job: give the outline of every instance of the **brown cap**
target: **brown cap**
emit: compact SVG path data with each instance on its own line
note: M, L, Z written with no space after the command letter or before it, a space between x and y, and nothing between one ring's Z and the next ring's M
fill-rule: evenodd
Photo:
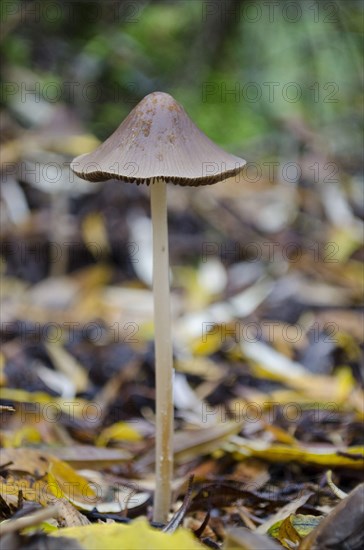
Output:
M115 178L130 182L149 184L158 179L186 186L196 186L216 183L239 173L247 161L226 152L211 141L203 132L198 129L188 116L181 105L175 101L168 93L155 92L146 96L131 112L111 136L93 152L76 157L71 164L71 168L79 177L91 181L99 181Z

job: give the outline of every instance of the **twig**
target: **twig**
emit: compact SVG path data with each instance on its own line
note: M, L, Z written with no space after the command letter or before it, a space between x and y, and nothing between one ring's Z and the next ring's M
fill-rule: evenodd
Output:
M335 495L336 496L342 500L346 498L349 495L343 491L338 487L335 485L332 479L332 470L328 470L326 473L326 479L327 483L331 490Z
M17 410L11 405L0 405L0 413L5 412L14 412Z
M182 505L166 526L161 531L168 533L172 533L179 527L183 520L191 502L194 475L190 475L188 482L188 486Z
M59 513L59 507L56 505L38 511L33 514L23 517L12 520L11 519L7 521L0 524L0 536L19 531L25 528L34 526L45 521L49 519L58 517Z

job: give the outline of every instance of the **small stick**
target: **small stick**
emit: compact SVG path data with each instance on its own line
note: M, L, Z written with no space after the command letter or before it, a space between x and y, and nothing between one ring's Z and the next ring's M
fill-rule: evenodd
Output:
M58 506L54 505L44 509L42 509L32 514L12 520L12 519L9 520L0 524L0 536L19 531L25 528L34 526L45 521L49 519L58 517L60 511Z
M16 412L16 409L11 405L0 405L0 413L5 412Z

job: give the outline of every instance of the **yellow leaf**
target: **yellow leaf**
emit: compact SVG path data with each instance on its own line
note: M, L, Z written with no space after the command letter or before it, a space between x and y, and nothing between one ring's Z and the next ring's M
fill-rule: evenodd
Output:
M112 274L112 270L109 266L99 263L95 265L88 266L76 272L73 277L73 280L78 282L80 288L84 294L85 294L96 289L105 285L109 282Z
M28 500L33 500L44 504L50 501L55 497L60 498L66 497L70 501L93 503L97 503L97 496L87 480L76 472L72 467L55 457L44 452L26 448L19 449L3 449L1 453L1 458L3 463L11 463L7 468L10 473L5 482L1 484L0 490L7 494L17 495L19 489L23 490L24 498ZM23 473L20 480L16 477L19 472ZM35 477L35 483L33 483Z
M21 402L45 404L52 400L52 399L47 393L43 392L28 392L25 390L9 388L0 388L0 399L13 401L16 402Z
M297 445L297 440L290 434L285 430L284 429L279 427L272 424L266 424L265 426L265 430L271 433L274 437L276 442L277 442L294 446Z
M324 516L316 516L305 514L293 514L284 521L288 521L292 526L295 532L301 539L305 537L320 523Z
M91 134L81 134L79 135L75 135L67 136L67 139L59 139L56 141L52 141L50 149L53 151L73 156L82 154L87 153L91 150L95 149L100 143L98 139ZM90 187L92 185L90 182Z
M110 246L103 216L100 213L94 212L87 215L82 222L82 234L85 245L97 260L100 260L100 256L104 256L105 254L110 252Z
M279 444L272 444L259 440L250 440L240 437L235 437L233 441L228 443L228 450L232 451L237 459L245 458L249 456L259 457L270 462L280 462L285 463L295 461L302 463L313 465L320 465L332 467L343 467L355 469L362 469L364 465L364 447L359 446L344 448L337 448L331 445L312 445L308 446L304 445L291 446Z
M210 293L199 283L198 276L198 272L194 267L176 266L173 272L176 279L176 283L184 288L186 292L185 301L186 299L186 308L190 311L194 311L202 309L210 302L211 298Z
M215 325L213 329L209 332L205 334L203 338L200 336L191 342L191 350L194 356L210 356L221 348L222 340L220 327L216 330L217 325Z
M132 426L125 422L118 422L104 429L99 436L96 441L96 446L106 446L109 442L113 440L120 441L131 441L133 442L140 441L142 438L141 434L135 430Z
M7 380L5 374L4 370L5 368L5 358L3 353L1 351L0 354L0 386L4 386L5 385Z
M44 533L49 533L58 531L58 527L54 524L50 522L43 522L35 526L26 528L21 531L22 536L26 534L29 535L35 534L40 531Z
M90 502L95 503L97 499L95 492L85 478L81 476L70 466L64 462L54 457L50 457L50 462L48 470L49 484L51 492L53 492L53 488L58 486L62 492L62 496L66 497L68 500L80 502L86 501L89 505ZM58 495L57 489L54 494Z
M340 403L345 403L354 387L357 386L350 367L340 367L337 371L335 376L337 383L337 393L336 400Z
M331 259L344 263L348 261L353 252L361 246L362 236L359 232L347 227L342 227L338 228L336 227L331 230L329 241L324 248L327 255L332 254Z
M28 477L22 477L22 479L16 479L9 475L8 478L0 483L0 495L7 501L10 499L14 499L18 500L19 491L21 491L24 499L30 501L37 502L44 506L54 502L54 497L48 489L47 483L42 479L33 483L33 480Z
M29 426L24 426L19 429L15 431L11 431L7 432L4 431L0 432L0 437L1 443L4 448L15 448L27 445L28 444L36 444L41 443L41 436L37 429L33 427Z
M338 331L335 337L337 341L338 346L342 348L350 361L360 360L361 354L361 350L360 346L355 337L347 332L342 331Z
M88 406L95 406L97 411L97 405L90 405L90 402L78 397L74 399L71 398L53 397L44 392L30 392L21 389L5 388L0 388L0 399L11 401L18 403L31 403L36 405L28 410L25 406L21 411L25 423L29 419L35 422L40 421L40 419L52 419L52 423L63 412L77 418L82 418Z
M199 543L190 532L180 527L174 534L167 534L153 528L149 525L145 519L139 519L128 525L114 524L94 524L85 526L60 529L57 533L52 533L51 536L59 536L72 538L77 540L82 546L88 550L172 550L203 550L204 546Z

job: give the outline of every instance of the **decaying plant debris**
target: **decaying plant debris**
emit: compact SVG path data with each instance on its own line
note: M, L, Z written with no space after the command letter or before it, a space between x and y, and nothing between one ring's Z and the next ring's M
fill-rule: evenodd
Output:
M173 511L182 510L173 524L194 533L188 544L248 548L258 548L263 537L285 547L323 548L327 531L338 548L349 537L352 549L360 546L360 507L363 458L362 433L363 399L360 367L362 348L360 297L362 251L357 232L357 217L346 227L333 224L323 207L323 199L309 184L293 192L283 184L263 180L257 185L245 180L209 188L209 196L174 189L170 196L170 238L172 271L175 380L175 470L173 480ZM112 536L122 540L122 529L137 517L152 518L154 449L154 372L150 262L142 252L149 228L147 192L130 186L114 186L111 182L89 194L71 198L67 218L69 238L66 274L51 278L50 197L16 178L8 184L21 193L28 210L23 219L15 222L16 200L4 201L5 215L2 236L3 278L2 293L1 420L1 514L5 535L12 538L14 546L31 547L34 536L49 537L56 531L77 538L82 547L83 536L94 523L107 522L119 526ZM264 227L266 210L272 199L287 212L279 231ZM34 535L38 516L30 510L50 507L59 502L64 508L41 522L44 535ZM191 473L195 475L188 500L183 504ZM27 514L34 528L20 531ZM350 192L340 198L352 206ZM351 533L341 529L350 519ZM151 527L136 523L138 532ZM350 498L359 500L351 512ZM274 211L270 216L271 226L275 225Z
M57 549L242 549L355 550L363 547L363 418L363 249L362 152L359 135L362 92L359 45L360 2L235 2L231 1L144 2L5 2L2 33L3 79L1 114L0 267L1 273L0 434L0 546L6 550ZM72 159L96 149L145 95L158 89L173 93L200 128L230 154L248 159L244 171L228 181L204 188L168 187L168 206L174 378L174 465L171 508L166 523L153 522L155 479L155 364L153 336L152 251L149 188L116 182L84 182L69 170ZM255 21L252 15L256 7L263 15ZM166 143L172 143L176 136L165 134ZM85 92L100 92L96 100Z

